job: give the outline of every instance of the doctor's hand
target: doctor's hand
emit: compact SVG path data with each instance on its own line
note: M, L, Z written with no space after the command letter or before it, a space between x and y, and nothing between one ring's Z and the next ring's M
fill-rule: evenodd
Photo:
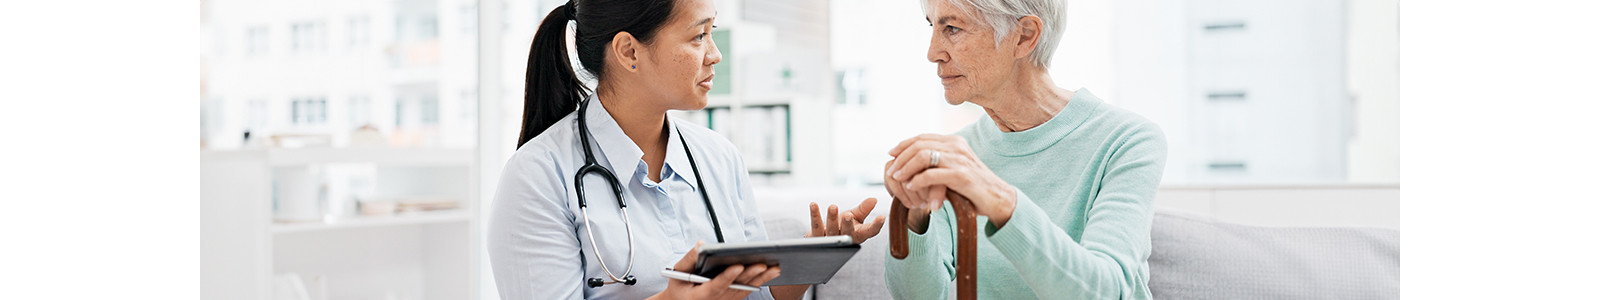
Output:
M754 264L750 265L736 265L730 266L714 278L705 283L696 283L675 279L668 279L668 284L665 290L646 299L664 300L685 299L742 299L748 296L751 292L729 288L733 284L742 284L757 287L763 286L766 282L779 276L780 270L778 266L768 267L763 264ZM692 249L674 266L673 270L692 274L694 266L697 260L700 247L705 242L701 241Z
M997 228L1002 227L1009 220L1016 205L1017 196L1015 187L1004 181L984 164L971 149L965 139L959 136L950 135L924 134L903 141L888 152L894 158L886 168L886 184L892 193L897 187L906 197L901 198L903 203L914 212L910 216L920 216L917 212L937 210L949 196L946 192L955 192L972 202L978 214L987 217ZM908 223L915 223L916 219L908 218ZM921 213L924 222L926 213Z
M877 198L867 198L855 208L841 214L837 205L829 205L827 219L822 218L818 204L814 202L810 203L811 223L811 230L803 237L815 237L845 235L851 236L854 243L859 244L879 234L885 222L885 216L878 216L867 224L867 218L877 203Z

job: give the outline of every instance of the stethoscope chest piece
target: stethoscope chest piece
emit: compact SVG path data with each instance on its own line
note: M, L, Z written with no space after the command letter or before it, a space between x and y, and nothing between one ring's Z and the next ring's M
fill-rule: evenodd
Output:
M631 286L637 284L637 279L632 275L627 275L619 281L608 282L599 278L589 278L587 281L587 285L592 288L602 286L608 283L620 283Z

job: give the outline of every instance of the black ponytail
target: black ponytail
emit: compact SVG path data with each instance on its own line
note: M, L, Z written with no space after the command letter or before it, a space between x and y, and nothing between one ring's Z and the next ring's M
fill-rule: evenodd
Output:
M554 9L542 22L532 42L525 77L524 112L523 125L517 146L521 146L550 127L556 122L575 109L588 90L579 79L569 63L566 46L566 32L568 21L573 19L571 1Z
M532 41L525 78L525 98L522 127L517 147L536 137L578 107L580 101L591 92L578 77L571 65L567 52L566 32L568 21L576 21L575 46L580 64L593 78L604 80L604 61L605 49L616 34L627 31L643 43L649 43L659 27L664 24L673 11L674 0L570 0L565 4L557 7L544 19Z

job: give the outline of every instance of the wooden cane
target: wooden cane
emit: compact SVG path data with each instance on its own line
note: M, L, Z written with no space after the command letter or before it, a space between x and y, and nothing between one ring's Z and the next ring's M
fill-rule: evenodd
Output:
M977 243L977 214L972 202L960 194L953 192L946 192L957 219L957 265L956 269L957 299L962 300L976 300L977 271L976 267ZM890 217L890 251L892 256L897 259L905 259L909 254L906 219L910 209L898 198L893 198Z

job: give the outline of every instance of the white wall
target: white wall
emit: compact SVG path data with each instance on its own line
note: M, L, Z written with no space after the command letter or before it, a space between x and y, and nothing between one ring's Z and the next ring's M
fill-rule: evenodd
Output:
M1066 26L1060 43L1054 55L1050 69L1050 74L1058 86L1069 89L1087 88L1097 96L1115 103L1122 90L1116 87L1114 52L1115 47L1114 22L1116 16L1112 0L1070 0L1067 12Z
M1115 93L1109 101L1143 115L1162 126L1170 142L1165 181L1185 184L1345 182L1347 140L1350 124L1346 91L1343 0L1309 1L1129 0L1117 2L1111 11ZM1207 95L1228 95L1237 92L1238 97L1213 97Z
M1112 41L1115 52L1112 58L1118 68L1114 74L1114 94L1099 94L1110 102L1129 110L1137 112L1162 126L1168 140L1169 162L1163 179L1174 181L1182 179L1182 175L1191 173L1189 164L1179 163L1171 156L1192 153L1193 140L1182 125L1191 123L1191 102L1185 100L1188 95L1188 56L1184 51L1176 50L1188 48L1188 33L1184 30L1188 22L1186 0L1120 0L1115 5L1111 28L1117 32Z
M1399 141L1398 50L1398 0L1350 0L1348 10L1348 81L1354 108L1355 129L1349 144L1348 157L1348 181L1353 182L1398 182L1400 177Z

